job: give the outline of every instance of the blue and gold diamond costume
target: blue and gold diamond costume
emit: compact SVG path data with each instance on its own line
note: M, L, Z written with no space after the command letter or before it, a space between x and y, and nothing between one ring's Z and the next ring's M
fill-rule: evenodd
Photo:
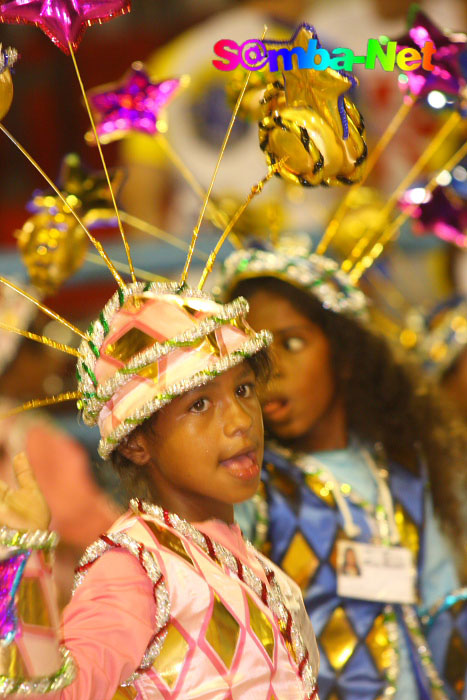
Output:
M396 700L419 697L424 699L461 698L465 683L465 599L458 604L464 608L457 613L458 623L454 621L452 610L440 612L428 631L428 645L422 631L416 606L393 605L338 596L336 572L337 542L342 539L349 539L342 514L335 497L336 484L345 499L359 533L354 540L367 543L374 541L378 509L358 494L349 478L341 482L339 472L334 483L318 470L307 469L284 449L273 446L266 450L261 493L256 502L267 522L257 522L257 534L263 529L263 547L273 561L279 564L301 586L306 606L315 630L321 653L319 685L321 700L379 700L390 695L393 687ZM426 481L392 462L388 466L388 484L393 498L394 516L401 543L412 552L418 571L418 597L432 600L455 588L457 581L453 565L447 555L434 554L429 550L438 549L440 535L426 496ZM347 449L329 452L348 462L348 473L360 470L364 478L364 467L355 460L359 450L352 446ZM442 686L428 650L429 645L446 685ZM427 539L431 540L433 547L427 546ZM369 471L365 477L371 482Z

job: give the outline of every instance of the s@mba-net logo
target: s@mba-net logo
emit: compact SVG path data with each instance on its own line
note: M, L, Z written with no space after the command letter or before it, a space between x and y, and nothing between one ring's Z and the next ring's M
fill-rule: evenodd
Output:
M258 39L250 39L240 44L231 39L220 39L214 46L214 53L218 58L212 61L215 68L222 71L233 71L240 65L247 70L257 71L266 69L272 72L293 70L295 64L300 69L312 69L320 71L330 68L336 70L352 71L354 64L359 64L370 70L375 69L377 62L386 71L393 71L396 65L401 71L410 71L421 68L430 72L435 68L430 60L436 49L432 41L427 41L420 51L412 47L398 48L396 41L383 42L376 39L369 39L367 43L367 51L365 55L356 55L350 48L338 47L330 52L321 46L314 29L310 25L302 24L297 29L291 40L278 42L270 41L266 43ZM306 47L292 44L302 29L310 32L313 37L309 39Z

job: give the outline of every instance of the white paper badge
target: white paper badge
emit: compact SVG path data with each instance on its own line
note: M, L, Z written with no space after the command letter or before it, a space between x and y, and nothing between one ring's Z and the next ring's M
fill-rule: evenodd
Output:
M337 592L339 596L381 602L410 604L416 602L415 586L416 582L416 570L410 550L404 547L384 546L339 540L337 544Z

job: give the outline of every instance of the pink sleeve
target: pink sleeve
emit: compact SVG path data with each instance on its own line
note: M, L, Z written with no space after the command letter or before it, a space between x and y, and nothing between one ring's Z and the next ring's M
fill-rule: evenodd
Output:
M83 584L79 587L63 615L63 640L66 647L72 652L77 668L77 677L70 686L52 697L63 700L111 700L117 689L137 668L152 637L156 633L155 624L156 606L153 591L153 585L140 564L132 555L124 551L111 551L104 554L91 568Z
M58 531L62 542L84 549L109 528L120 514L120 510L96 484L92 476L88 456L85 450L75 439L63 432L54 425L39 421L28 430L26 444L26 451L37 480L51 510L52 520L50 528Z

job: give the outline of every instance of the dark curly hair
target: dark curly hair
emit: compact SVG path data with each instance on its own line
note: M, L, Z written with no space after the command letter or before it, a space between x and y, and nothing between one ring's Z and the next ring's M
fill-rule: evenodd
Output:
M425 463L431 485L434 507L444 529L459 549L465 548L467 528L465 506L467 491L467 428L456 416L453 409L437 388L424 377L419 368L396 354L387 340L356 319L325 309L316 297L284 281L270 277L242 280L231 294L251 297L259 288L286 298L296 310L321 328L329 342L333 369L337 388L344 401L349 430L361 440L368 443L381 443L388 457L413 473L419 473L421 459ZM466 559L465 549L461 554L461 561Z
M146 468L136 465L132 462L117 448L112 453L110 459L113 467L119 476L121 480L128 497L136 497L146 500L157 500L157 494L154 493L154 487L149 474ZM245 360L251 367L259 384L268 380L271 369L271 364L268 350L264 348L258 352ZM140 431L146 434L150 433L153 440L160 440L164 438L157 431L157 423L158 411L146 420L139 426L135 428L133 432Z

